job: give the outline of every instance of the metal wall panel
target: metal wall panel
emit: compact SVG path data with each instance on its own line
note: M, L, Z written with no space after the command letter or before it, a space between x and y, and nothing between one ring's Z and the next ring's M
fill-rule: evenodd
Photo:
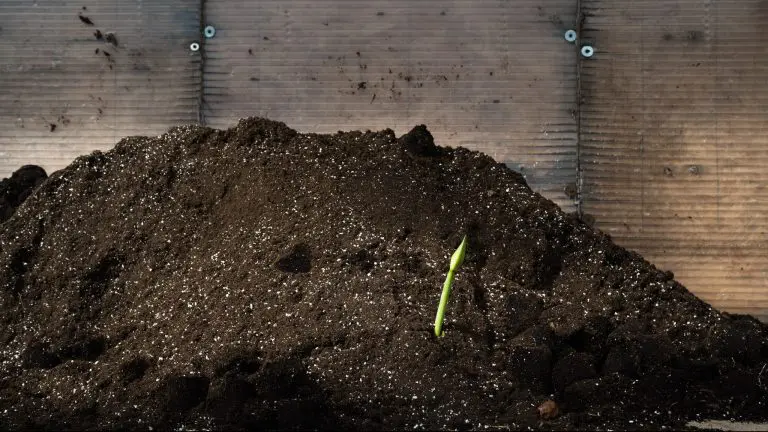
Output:
M419 123L427 124L440 145L463 146L485 152L525 174L530 185L568 210L575 210L574 201L563 190L576 181L576 48L563 40L563 32L576 23L575 1L423 0L360 1L356 0L230 0L205 2L205 23L216 26L216 36L205 43L204 119L207 124L225 129L242 117L257 115L286 122L290 126L306 132L335 132L339 130L392 128L400 135Z
M768 0L717 1L695 0L647 1L583 0L584 42L595 43L596 56L581 63L581 167L583 171L583 210L595 216L598 227L613 235L620 244L636 250L661 267L674 271L681 282L703 299L722 309L768 318L768 175L768 53L767 36Z
M194 122L198 119L201 75L200 54L192 55L187 47L191 41L199 38L200 2L193 0L165 0L161 2L138 0L101 1L91 0L72 2L61 0L1 0L0 5L0 36L4 42L0 45L0 176L6 176L23 164L40 164L49 172L66 166L77 156L97 149L106 150L125 136L159 134L174 124ZM98 29L104 38L109 31L116 36L118 46L94 37ZM80 17L90 19L94 25L86 24Z
M579 63L576 47L563 42L563 31L576 26L576 1L440 0L361 1L357 0L222 0L204 2L186 0L128 1L3 0L0 5L0 169L4 177L23 164L38 163L50 171L66 166L74 157L95 149L108 149L123 136L161 133L170 126L202 120L213 127L227 127L243 116L258 115L280 120L302 131L333 132L337 130L393 128L401 134L420 122L428 125L441 145L463 146L484 151L524 173L533 187L571 212L577 202L564 191L575 190L577 165L581 170L579 191L584 212L595 215L598 226L663 268L670 269L694 292L722 309L768 317L767 172L763 169L768 153L766 133L768 57L768 0L718 1L711 0L655 1L581 0L584 17L580 43L594 43L597 55ZM218 31L199 54L188 51L189 42L200 40L201 12ZM95 39L94 30L116 33L119 47ZM84 24L77 15L89 16L95 26Z

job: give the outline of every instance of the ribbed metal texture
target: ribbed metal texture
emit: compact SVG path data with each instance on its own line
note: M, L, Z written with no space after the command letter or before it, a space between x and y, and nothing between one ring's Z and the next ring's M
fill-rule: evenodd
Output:
M421 0L366 1L352 0L230 0L205 2L205 23L216 26L216 36L205 43L204 96L203 111L206 124L224 129L242 117L257 115L286 122L290 126L304 132L335 132L339 130L392 128L400 135L419 123L427 124L439 145L462 146L482 151L524 173L533 188L559 203L566 211L575 209L563 190L576 181L576 48L563 40L564 31L574 25L577 16L575 1Z
M75 157L95 149L107 149L124 136L157 134L176 124L203 121L214 127L227 127L243 116L258 115L280 120L299 130L316 132L392 128L401 134L420 122L428 125L440 145L463 146L483 151L524 173L533 187L568 211L573 210L577 164L581 169L582 210L595 216L599 227L662 268L673 270L681 281L702 298L723 309L768 318L768 191L768 130L768 47L768 3L764 0L721 1L581 0L585 17L579 43L594 43L596 56L581 61L581 84L576 85L577 47L563 41L564 30L576 27L577 6L575 1L407 0L379 1L339 0L222 0L205 2L204 20L218 29L214 39L200 40L200 0L121 1L2 0L0 12L0 176L6 176L21 165L35 162L50 171L66 166ZM118 47L94 37L96 30L117 35ZM202 41L203 51L191 54L189 43ZM85 24L77 15L90 18L94 25ZM582 141L577 152L577 124Z
M638 251L660 267L674 271L680 281L700 297L721 309L768 318L768 169L768 47L768 4L765 0L719 1L657 1L581 0L585 16L583 42L595 44L596 56L582 62L581 153L583 210L595 216L598 227L611 234L621 244Z
M191 41L199 38L200 0L165 0L161 2L140 0L66 2L59 0L1 0L0 5L0 167L0 176L5 177L23 164L40 164L49 172L66 166L77 156L97 149L106 150L125 136L159 134L172 125L197 121L201 78L200 55L191 55L188 46ZM113 33L118 46L106 40L108 33ZM102 40L98 40L95 33L101 31Z

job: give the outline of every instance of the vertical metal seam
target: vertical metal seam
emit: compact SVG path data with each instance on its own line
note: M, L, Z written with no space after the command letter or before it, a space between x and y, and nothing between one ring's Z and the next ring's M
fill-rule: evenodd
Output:
M580 54L579 43L577 42L575 51L576 59L576 104L575 111L576 133L576 140L575 144L576 150L576 212L579 217L583 217L583 176L581 162L581 133L582 87L581 73L582 63L582 59ZM576 21L577 41L581 41L583 33L583 28L584 16L582 10L582 0L577 0L576 9Z
M200 52L199 73L200 76L199 81L198 107L197 118L198 124L203 125L204 126L206 122L203 108L204 104L205 78L205 42L202 34L202 30L205 26L205 10L206 0L200 0L200 11L199 15L200 19L197 32L200 39L199 43L200 47L199 54Z
M715 153L716 171L715 175L716 181L716 219L717 227L720 228L720 212L721 190L720 178L721 174L719 151L719 122L718 124L719 115L717 106L719 98L715 97L713 101L714 123L714 135ZM714 95L720 95L719 82L720 69L719 65L719 3L714 3L713 19L714 47L716 47L713 54L715 64L714 83Z
M120 99L117 95L118 83L118 74L116 69L110 64L110 71L112 75L113 92L112 97L113 108L114 114L112 120L112 129L113 137L112 141L114 145L122 138L118 136L118 128L117 121L118 117L117 113L119 112L118 107L120 103ZM118 10L120 3L116 2L113 6L113 19L116 20L119 15L119 11Z
M645 76L646 72L645 65L645 52L644 48L645 42L645 10L643 10L642 15L639 20L640 26L640 92L642 112L641 120L640 153L640 189L641 193L640 208L640 233L644 232L645 194L646 196L645 185L645 180L647 161L645 154L645 137L647 133L647 118L648 110L646 94L646 83Z

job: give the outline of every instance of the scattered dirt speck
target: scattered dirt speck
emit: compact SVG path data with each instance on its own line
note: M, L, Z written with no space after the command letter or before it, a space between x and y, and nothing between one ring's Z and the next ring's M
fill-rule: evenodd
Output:
M577 186L575 182L571 182L571 183L566 184L564 188L564 193L568 199L576 199L578 195L578 191Z
M78 15L78 17L82 23L92 26L94 23L89 17L82 15Z
M110 32L105 35L105 41L116 47L118 46L118 42L117 38L115 34Z
M693 42L697 42L703 39L704 39L704 34L702 31L696 30L691 30L686 32L686 37L689 41Z
M561 18L556 14L551 14L548 18L549 22L561 28L565 25L564 24Z

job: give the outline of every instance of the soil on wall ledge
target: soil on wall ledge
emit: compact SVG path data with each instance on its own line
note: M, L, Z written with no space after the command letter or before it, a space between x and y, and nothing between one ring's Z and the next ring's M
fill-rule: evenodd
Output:
M0 228L0 429L216 428L221 429L572 429L576 428L679 429L690 419L768 420L768 327L753 318L719 313L661 271L530 190L520 175L480 153L436 146L423 125L398 139L391 130L327 135L300 134L281 123L251 117L226 131L180 126L159 137L126 137L112 151L85 156L47 178ZM448 306L444 338L435 338L432 326L450 255L466 233L470 242Z

